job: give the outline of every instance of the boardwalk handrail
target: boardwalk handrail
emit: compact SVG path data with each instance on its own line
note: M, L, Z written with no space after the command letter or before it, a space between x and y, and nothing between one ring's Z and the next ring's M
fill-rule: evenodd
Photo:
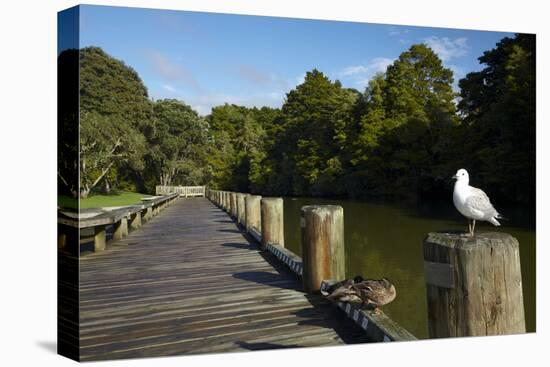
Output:
M176 193L183 197L204 197L206 190L206 186L171 186L158 185L156 188L156 195L164 195L174 193Z
M361 309L346 302L333 302L341 309L360 327L365 331L369 338L375 341L394 341L417 340L417 338L382 312L378 313ZM269 241L265 245L265 250L272 254L298 276L303 279L304 275L304 268L302 258L280 244ZM229 215L235 219L238 226L240 223L238 200L235 200L238 193L207 189L206 196L216 205L228 212ZM245 217L245 223L242 227L254 240L261 244L262 240L261 228L248 225L248 221ZM331 279L324 279L320 285L322 290L338 281ZM278 216L282 216L282 208L277 208L275 212ZM262 206L265 203L273 203L273 198L266 201L262 200ZM265 217L261 217L262 226L264 226ZM233 202L236 201L236 211ZM280 221L280 218L275 219Z
M143 203L139 204L113 208L85 209L78 212L62 209L58 210L58 242L59 248L65 248L69 241L80 241L83 237L80 230L90 228L94 229L93 239L94 245L94 251L101 251L105 249L106 243L106 226L113 225L114 227L113 239L120 239L128 234L128 221L130 221L130 228L135 229L141 227L142 223L148 221L174 201L179 195L175 193L166 195L142 199Z

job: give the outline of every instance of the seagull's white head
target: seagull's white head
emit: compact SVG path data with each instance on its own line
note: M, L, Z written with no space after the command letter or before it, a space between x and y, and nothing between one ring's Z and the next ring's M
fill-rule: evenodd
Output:
M469 182L469 176L468 172L464 169L460 169L456 172L455 176L451 177L456 180L457 180L457 182L468 184Z

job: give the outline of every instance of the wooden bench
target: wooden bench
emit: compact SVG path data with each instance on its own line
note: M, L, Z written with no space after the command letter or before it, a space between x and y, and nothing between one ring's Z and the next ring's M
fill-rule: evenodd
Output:
M113 239L118 240L127 235L130 229L136 229L141 227L143 223L148 221L152 218L157 215L171 203L180 196L176 193L150 198L143 198L142 204L111 208L104 208L84 209L78 212L62 209L58 210L58 248L72 251L79 252L80 243L92 240L94 251L104 251L107 241L106 228L111 225L114 227L113 235ZM78 243L77 248L66 249L69 243ZM91 235L86 236L86 229L92 229Z

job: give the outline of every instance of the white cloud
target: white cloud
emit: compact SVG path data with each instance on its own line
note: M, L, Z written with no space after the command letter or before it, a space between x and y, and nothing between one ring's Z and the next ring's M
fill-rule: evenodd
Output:
M387 26L389 36L395 36L408 33L410 31L407 29L402 27L390 26L388 28Z
M188 87L196 91L202 91L202 88L198 82L190 72L182 65L174 62L167 56L159 52L151 50L146 50L145 55L151 65L153 72L165 80L174 83Z
M355 65L347 67L337 73L337 77L344 80L348 80L356 86L361 88L365 87L373 76L378 73L385 72L388 66L393 63L393 59L382 57L377 57L370 60L366 65Z
M466 73L464 69L462 67L452 64L446 66L453 71L453 76L454 80L452 85L453 89L455 92L459 92L460 90L458 83L459 80L465 77Z
M163 86L162 84L162 88L170 92L177 92L176 88L175 88L172 86L168 84L164 84Z
M354 75L367 73L369 70L369 66L357 65L355 66L351 66L347 67L337 74L341 77L353 76Z
M467 39L464 37L457 38L453 40L447 37L443 37L431 36L432 37L425 38L424 41L434 52L436 52L443 61L448 61L452 59L461 57L467 54L468 47L467 44Z

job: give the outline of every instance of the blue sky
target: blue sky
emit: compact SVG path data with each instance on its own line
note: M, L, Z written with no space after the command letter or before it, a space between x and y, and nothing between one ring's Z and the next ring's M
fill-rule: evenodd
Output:
M331 78L340 80L344 86L363 90L369 79L377 72L382 71L405 50L415 43L426 43L436 51L446 66L455 71L455 79L462 78L466 73L482 68L477 59L486 50L493 48L498 41L511 33L329 21L189 12L98 6L80 6L80 47L99 46L112 56L123 61L138 71L153 99L170 98L180 99L194 107L200 114L209 114L211 107L227 102L248 106L282 106L286 93L302 81L306 71L317 68Z

